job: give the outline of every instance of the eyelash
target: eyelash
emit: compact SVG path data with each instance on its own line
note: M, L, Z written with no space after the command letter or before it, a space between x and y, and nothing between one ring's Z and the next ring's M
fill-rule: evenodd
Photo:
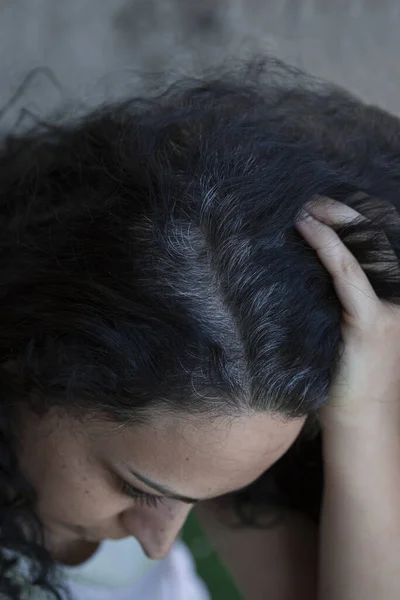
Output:
M155 508L164 501L164 498L159 496L151 495L136 489L125 481L121 479L120 481L122 493L134 500L138 505L143 506L147 506Z

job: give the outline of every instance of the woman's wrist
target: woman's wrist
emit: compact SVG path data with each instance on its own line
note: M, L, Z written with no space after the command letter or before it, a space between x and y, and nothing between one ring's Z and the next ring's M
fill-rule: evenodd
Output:
M376 411L368 414L360 414L358 419L336 419L324 424L322 433L324 462L326 473L337 472L342 477L346 477L346 472L354 483L358 480L363 481L363 486L373 479L377 480L388 475L392 470L399 471L400 451L400 417L396 418L390 414Z
M324 438L335 444L336 440L341 441L345 441L354 439L361 442L371 437L378 438L382 435L388 434L393 435L400 434L400 396L397 402L386 403L383 399L381 402L371 403L366 402L364 407L360 410L339 410L335 407L326 406L321 412L319 420Z

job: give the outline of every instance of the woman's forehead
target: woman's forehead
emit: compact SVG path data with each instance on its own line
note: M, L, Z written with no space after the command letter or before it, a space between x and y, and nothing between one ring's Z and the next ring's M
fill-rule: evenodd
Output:
M207 422L204 417L188 416L164 416L145 425L124 428L117 434L108 437L108 441L101 449L132 472L137 472L149 479L167 487L176 490L183 496L198 497L202 498L214 494L221 494L243 487L258 477L286 452L299 433L304 423L304 419L284 421L263 413L227 419L211 419Z

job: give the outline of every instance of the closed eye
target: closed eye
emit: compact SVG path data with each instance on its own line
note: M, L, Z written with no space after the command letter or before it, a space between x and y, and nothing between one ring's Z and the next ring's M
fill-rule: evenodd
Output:
M152 495L137 489L133 486L127 482L120 478L120 486L122 493L135 501L139 505L144 506L156 507L166 499L161 496Z

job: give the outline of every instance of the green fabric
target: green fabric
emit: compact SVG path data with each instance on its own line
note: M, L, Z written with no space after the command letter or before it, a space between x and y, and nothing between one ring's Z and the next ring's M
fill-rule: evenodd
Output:
M189 547L195 559L198 572L207 585L213 600L244 600L236 589L231 577L227 570L222 564L209 542L195 516L192 513L186 523L183 532L183 538Z

